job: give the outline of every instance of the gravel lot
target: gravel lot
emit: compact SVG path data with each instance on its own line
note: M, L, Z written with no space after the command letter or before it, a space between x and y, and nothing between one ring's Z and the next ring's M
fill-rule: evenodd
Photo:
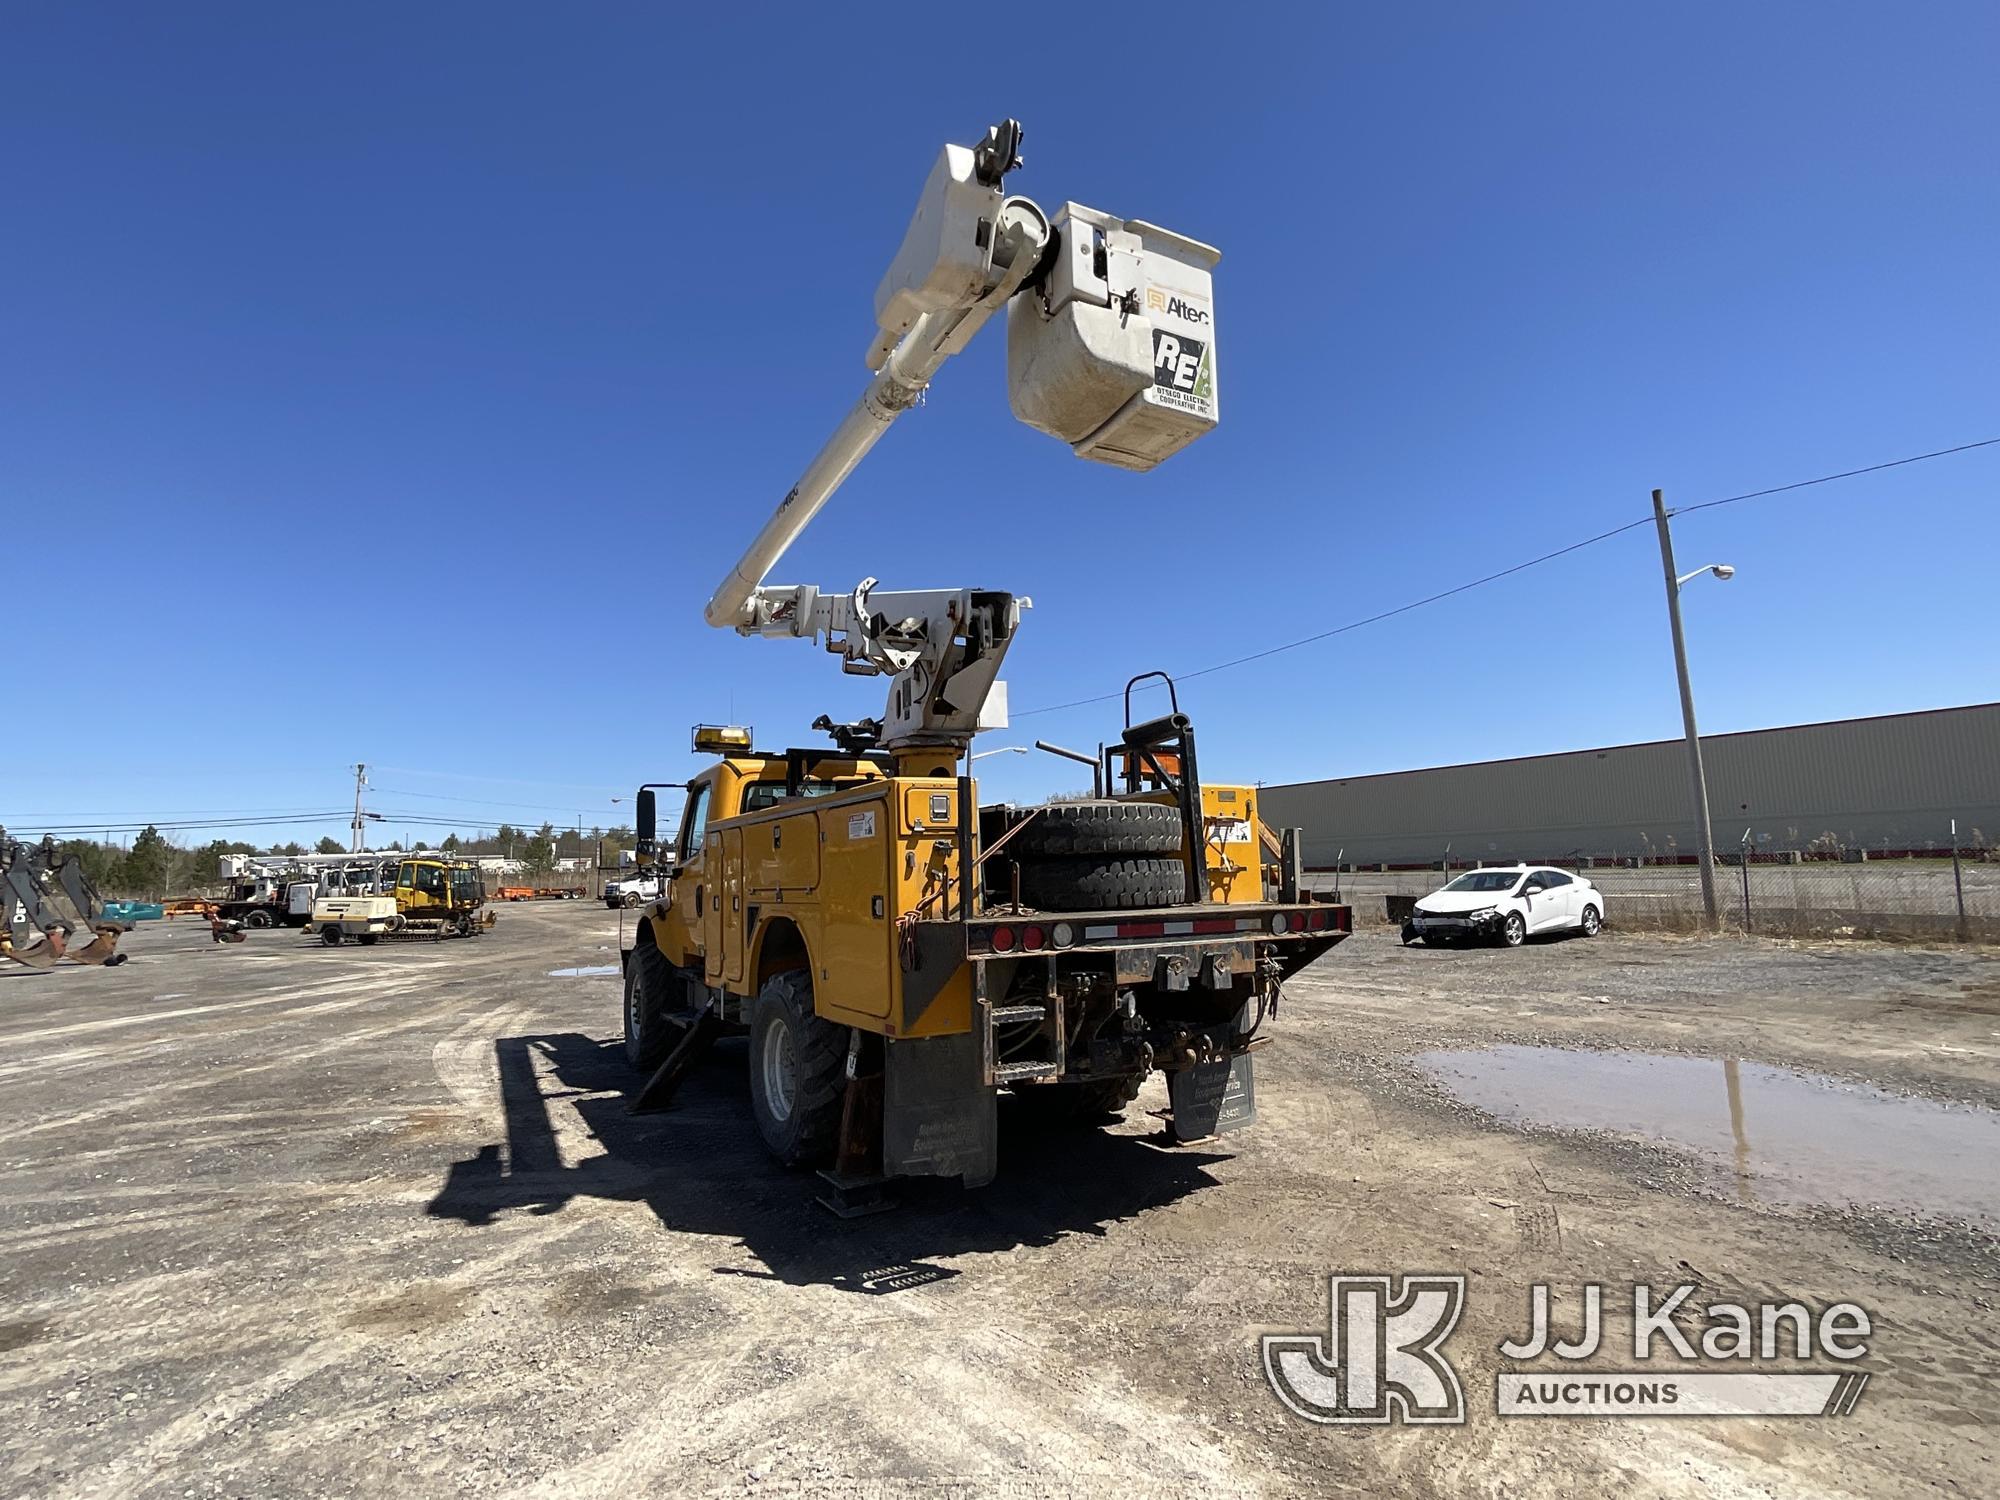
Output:
M1038 1135L1004 1122L1002 1178L983 1192L927 1187L890 1216L842 1224L812 1204L812 1181L771 1167L749 1124L739 1042L694 1077L671 1115L630 1118L617 1035L616 913L560 905L506 909L490 937L325 951L283 931L216 949L201 928L151 925L132 936L124 968L0 976L0 1154L8 1184L0 1230L0 1493L21 1496L835 1494L1287 1494L1980 1495L2000 1491L1988 1418L2000 1362L2000 1241L1990 1215L1876 1205L1881 1181L1840 1167L1762 1178L1772 1070L1807 1070L1809 1086L1873 1108L1877 1092L1944 1105L1974 1135L2000 1104L2000 959L1976 950L1614 936L1501 951L1409 950L1365 932L1293 982L1260 1065L1257 1127L1177 1152L1153 1144L1157 1083L1118 1129ZM1497 1341L1523 1329L1528 1283L1699 1283L1699 1300L1860 1301L1875 1317L1866 1399L1842 1419L1509 1420L1492 1413ZM1313 1426L1284 1410L1263 1378L1259 1334L1326 1330L1328 1272L1443 1271L1470 1276L1466 1315L1447 1347L1471 1398L1468 1424L1451 1428ZM1547 1112L1478 1102L1439 1052L1489 1057L1497 1046L1579 1052L1714 1060L1714 1110L1729 1061L1749 1101L1720 1154L1674 1130L1597 1130Z

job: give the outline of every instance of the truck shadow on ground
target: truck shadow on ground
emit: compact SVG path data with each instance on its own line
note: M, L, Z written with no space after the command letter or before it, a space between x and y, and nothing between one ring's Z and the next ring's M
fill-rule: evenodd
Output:
M571 1033L500 1038L495 1043L507 1138L452 1164L427 1213L478 1228L507 1212L553 1215L579 1197L645 1203L667 1229L739 1239L765 1269L718 1268L717 1274L763 1277L790 1284L821 1284L866 1294L892 1293L961 1274L931 1258L1048 1245L1070 1234L1104 1235L1111 1224L1217 1184L1206 1168L1227 1156L1092 1128L1036 1129L1010 1117L1010 1099L1000 1100L1001 1160L997 1180L977 1191L932 1181L896 1184L897 1210L865 1219L840 1221L815 1202L818 1178L781 1168L769 1157L751 1119L743 1041L727 1039L684 1083L674 1109L661 1115L633 1116L626 1109L641 1080L627 1067L620 1044ZM563 1164L553 1110L573 1110L605 1153L573 1165Z

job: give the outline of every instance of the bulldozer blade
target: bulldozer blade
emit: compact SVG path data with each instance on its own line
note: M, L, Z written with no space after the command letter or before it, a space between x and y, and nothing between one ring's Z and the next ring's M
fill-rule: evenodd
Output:
M109 925L96 927L93 939L81 948L71 949L66 956L78 964L105 965L113 961L118 940L124 929Z

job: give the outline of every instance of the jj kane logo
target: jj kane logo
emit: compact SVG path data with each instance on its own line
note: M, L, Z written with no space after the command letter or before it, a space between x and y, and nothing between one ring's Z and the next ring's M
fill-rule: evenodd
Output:
M1495 1376L1495 1410L1499 1416L1843 1416L1853 1411L1870 1377L1849 1364L1865 1356L1872 1327L1867 1311L1852 1303L1835 1303L1816 1313L1799 1301L1688 1306L1696 1287L1682 1284L1661 1295L1643 1282L1631 1287L1631 1359L1643 1368L1577 1368L1604 1348L1604 1287L1594 1283L1581 1287L1581 1315L1574 1338L1563 1338L1553 1326L1551 1289L1543 1283L1530 1287L1528 1331L1497 1346L1510 1365ZM1328 1333L1266 1334L1261 1341L1265 1372L1277 1396L1292 1412L1314 1423L1461 1424L1467 1410L1458 1375L1441 1349L1464 1311L1466 1277L1415 1273L1398 1279L1381 1275L1331 1275ZM1742 1368L1749 1361L1806 1362L1818 1357L1848 1364L1768 1371ZM1679 1363L1672 1370L1645 1364L1661 1354ZM1676 1323L1676 1314L1701 1322L1692 1332ZM1556 1364L1522 1365L1552 1357Z
M1465 1420L1465 1400L1457 1374L1438 1349L1456 1326L1464 1307L1465 1276L1404 1275L1398 1288L1389 1276L1335 1275L1329 1278L1330 1340L1307 1334L1263 1336L1262 1345L1266 1374L1280 1398L1296 1414L1317 1423L1372 1423L1459 1424Z

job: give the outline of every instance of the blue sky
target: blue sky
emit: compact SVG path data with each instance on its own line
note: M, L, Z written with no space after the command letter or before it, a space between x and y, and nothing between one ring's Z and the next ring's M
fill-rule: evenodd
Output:
M778 569L772 581L1005 587L1036 601L1007 670L1016 712L1112 690L1143 669L1192 670L1373 614L1645 514L1652 486L1691 503L2000 434L1998 11L1989 5L1152 7L1103 30L984 26L971 14L737 7L695 24L662 6L15 4L0 57L6 205L0 231L0 504L15 685L0 772L0 819L13 824L344 808L353 760L378 764L376 805L480 822L620 819L612 794L692 770L687 725L734 717L772 745L812 742L809 720L879 712L882 689L805 644L742 640L701 625L704 597L864 383L872 296L936 150L1012 113L1028 127L1017 191L1152 220L1216 244L1221 429L1150 476L1090 466L1007 415L999 326L945 371ZM1212 779L1273 782L1674 735L1679 725L1654 538L1644 528L1438 606L1187 685ZM1994 698L2000 447L1687 517L1676 533L1683 566L1730 560L1738 578L1689 590L1687 628L1704 729L1718 731ZM1100 740L1115 704L1024 717L983 744ZM1065 764L1037 754L981 762L987 795L1023 797L1076 785ZM274 822L257 839L344 831Z

